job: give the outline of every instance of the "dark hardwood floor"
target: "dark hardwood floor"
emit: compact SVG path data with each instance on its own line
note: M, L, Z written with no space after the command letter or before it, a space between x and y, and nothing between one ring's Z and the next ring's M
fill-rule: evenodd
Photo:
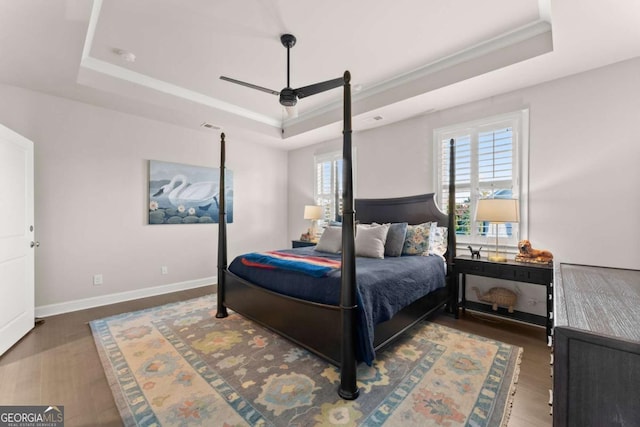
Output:
M0 405L65 405L65 426L121 426L121 421L99 359L88 322L95 319L196 297L215 291L215 285L201 288L79 311L46 318L45 323L38 326L0 358ZM534 427L551 426L548 404L548 390L551 386L549 359L549 350L546 344L544 329L505 321L500 321L467 312L463 319L456 320L444 314L436 316L433 321L451 327L523 347L524 351L509 427Z

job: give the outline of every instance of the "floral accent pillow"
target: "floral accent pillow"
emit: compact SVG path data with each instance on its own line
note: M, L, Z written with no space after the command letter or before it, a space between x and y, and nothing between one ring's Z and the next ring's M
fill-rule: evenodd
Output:
M430 228L429 237L428 254L443 257L447 250L447 227L438 227L436 222L432 223Z
M408 225L404 245L402 251L402 255L428 255L429 241L429 237L431 222L427 222L416 225Z

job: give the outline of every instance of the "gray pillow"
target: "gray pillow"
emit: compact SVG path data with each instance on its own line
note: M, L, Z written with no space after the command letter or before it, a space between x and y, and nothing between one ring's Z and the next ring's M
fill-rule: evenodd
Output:
M385 244L389 228L389 224L385 224L383 225L358 225L355 240L355 244L356 256L359 256L373 258L384 258Z
M397 257L402 255L402 250L404 245L407 229L408 223L404 222L405 223L392 223L389 228L386 240L385 247L384 255L391 257Z
M340 253L342 248L342 227L330 227L326 227L317 244L315 250L324 252L335 253Z

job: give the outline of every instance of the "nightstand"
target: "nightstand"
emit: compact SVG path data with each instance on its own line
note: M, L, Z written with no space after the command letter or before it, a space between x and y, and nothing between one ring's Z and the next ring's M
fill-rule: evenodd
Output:
M316 242L307 241L297 240L292 240L292 248L306 247L310 246L314 246L318 243Z
M528 263L522 263L510 260L503 262L494 262L483 259L473 259L469 256L459 256L454 259L454 286L458 286L460 298L459 307L463 310L468 309L492 314L546 327L547 337L551 336L553 299L553 266ZM516 311L510 314L506 308L498 307L498 311L493 311L490 304L466 300L466 275L473 275L501 279L535 285L545 286L546 292L546 317L529 313Z

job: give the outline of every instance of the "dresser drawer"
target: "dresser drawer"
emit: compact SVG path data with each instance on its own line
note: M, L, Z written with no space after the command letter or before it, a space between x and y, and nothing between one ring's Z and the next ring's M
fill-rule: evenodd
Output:
M481 263L472 261L464 260L456 260L456 270L461 273L472 274L476 274L491 277L500 278L498 267L494 264L490 263Z
M536 268L518 267L518 268L507 265L500 269L500 278L507 280L511 280L523 282L543 284L550 283L552 280L552 274L550 270L544 270Z

